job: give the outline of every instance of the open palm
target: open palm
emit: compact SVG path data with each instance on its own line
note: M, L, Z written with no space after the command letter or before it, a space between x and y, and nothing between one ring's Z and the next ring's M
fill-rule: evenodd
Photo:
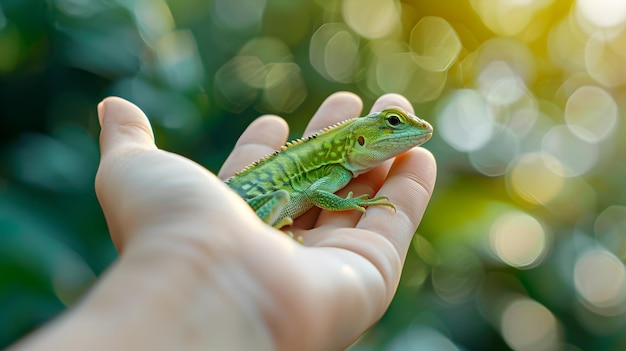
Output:
M169 308L176 312L170 321L170 331L194 331L193 346L199 349L212 345L227 346L231 337L239 337L238 346L253 346L257 349L340 349L348 346L382 315L390 302L397 286L407 249L424 211L434 185L435 165L432 155L424 149L415 148L355 179L338 193L344 197L350 190L356 194L385 195L398 207L396 212L387 208L371 207L364 216L358 211L332 212L313 209L296 220L291 230L305 241L300 245L281 232L261 222L247 205L218 178L199 165L183 157L160 150L155 146L149 122L137 107L119 98L108 98L100 105L102 157L96 183L96 189L114 242L121 253L118 268L145 277L157 276L168 298L168 304L155 308ZM243 134L219 174L222 180L264 155L278 148L286 142L287 126L283 120L275 116L265 116L256 120ZM362 103L354 94L338 93L328 97L311 120L305 134L310 134L324 127L361 114ZM377 111L389 105L396 105L412 112L410 104L402 96L391 94L379 98L371 110ZM148 277L130 283L142 294L149 294L143 286L154 283ZM94 304L102 294L102 287L92 292ZM138 298L122 294L120 300ZM131 273L118 273L125 277Z

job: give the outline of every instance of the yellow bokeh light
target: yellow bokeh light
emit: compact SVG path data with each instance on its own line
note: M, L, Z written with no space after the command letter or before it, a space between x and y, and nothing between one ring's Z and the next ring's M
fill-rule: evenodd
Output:
M276 63L268 65L268 71L266 77L266 82L264 90L264 101L271 110L282 112L292 112L303 102L307 95L307 93L304 82L302 78L299 66L294 63L286 62L288 63Z
M599 142L607 138L614 129L618 119L618 108L616 102L610 94L601 88L593 86L584 86L577 89L568 99L565 110L565 120L567 125L573 133L582 139L590 143Z
M496 62L495 71L505 73L506 76L511 76L520 79L523 84L528 86L532 84L537 75L536 60L533 53L526 44L513 38L493 38L482 43L478 50L478 56L474 65L478 75L489 66ZM504 68L503 64L509 67Z
M559 193L548 202L543 204L555 218L559 218L570 223L577 223L581 218L586 216L595 211L595 207L598 200L598 195L596 190L587 182L581 177L576 176L572 177L562 178L563 183Z
M548 34L548 43L547 48L549 57L554 64L563 69L563 71L572 73L577 72L584 71L585 67L584 52L587 39L576 21L572 20L569 16L553 25Z
M413 237L412 246L417 254L428 264L432 266L435 266L441 262L441 259L435 248L432 245L426 238L418 234Z
M261 60L255 56L235 56L224 64L215 74L215 82L216 92L219 98L218 103L220 103L221 107L233 112L239 112L252 103L257 96L257 90L263 87L265 79L265 66Z
M541 224L533 217L522 212L513 211L504 214L495 220L490 229L490 241L491 247L495 254L503 261L509 265L518 268L530 268L536 266L544 256L547 248L547 236Z
M369 79L375 78L374 84L379 91L383 93L401 93L411 101L418 103L430 101L438 98L444 89L447 78L447 72L431 71L425 70L413 60L412 55L408 50L380 50L375 52L376 60L371 60L374 67L374 76ZM391 48L392 44L385 47ZM405 47L403 44L397 46Z
M424 70L441 72L448 70L456 60L462 48L460 40L453 27L443 18L430 16L422 18L413 28L410 35L410 46L414 54L413 58Z
M199 85L204 78L204 68L199 53L195 37L190 30L176 30L168 33L164 35L155 43L154 47L158 60L158 68L164 80L174 87L181 89L189 89Z
M352 82L357 67L356 63L358 59L359 49L359 44L358 39L351 33L347 31L340 31L333 36L328 42L324 52L324 60L328 75L338 82Z
M457 56L455 45L450 43L444 44L447 48L439 48L436 43L431 43L423 47L412 47L406 42L393 35L382 40L371 40L357 53L361 60L355 73L355 83L359 84L374 94L395 93L402 94L414 103L425 103L439 98L446 87L448 80L448 68L455 61ZM442 31L440 38L453 35L439 27L446 27L449 32L454 30L446 23L442 25L439 19L425 21L419 28L425 27ZM346 61L341 57L335 55L338 60ZM445 58L446 63L442 64L439 60ZM438 56L434 62L432 55ZM322 36L330 37L327 33ZM342 65L346 65L345 61Z
M302 76L300 67L292 61L292 55L290 49L283 41L270 37L259 37L249 41L240 48L239 54L224 64L217 72L215 78L216 87L221 94L223 107L233 111L238 111L253 103L257 97L261 94L263 107L271 111L284 112L291 112L303 102L307 95L307 91Z
M162 0L149 1L147 0L140 0L135 3L134 8L134 16L142 37L149 45L152 44L160 38L175 29L174 19L166 2Z
M396 0L344 0L342 9L345 22L357 33L363 37L369 39L375 39L384 37L388 35L395 29L397 29L400 22L400 3Z
M626 65L623 64L626 59L626 49L623 48L626 46L626 31L622 31L617 35L608 36L603 32L596 32L592 34L586 43L584 54L585 64L586 69L590 76L605 87L615 87L626 83Z
M560 161L548 154L537 152L523 155L513 162L512 166L508 174L508 183L513 193L525 201L532 204L545 204L558 195L564 184L564 178L558 174L563 173L552 171L562 168Z
M250 40L243 45L239 51L239 56L257 56L263 63L289 62L293 60L293 55L288 45L283 41L274 37L269 37L257 37Z
M529 25L533 22L533 26L537 26L536 13L540 10L550 5L554 0L517 0L513 1L509 0L470 0L471 5L481 18L484 24L497 34L503 36L515 36L532 27Z
M623 263L616 257L608 251L600 249L590 249L579 257L576 262L574 268L574 281L576 289L585 306L596 313L604 315L616 315L626 312L626 270Z
M319 27L312 36L310 42L309 58L313 67L323 76L328 79L343 83L349 83L353 81L358 67L359 57L359 39L349 29L345 24L339 23L326 23Z

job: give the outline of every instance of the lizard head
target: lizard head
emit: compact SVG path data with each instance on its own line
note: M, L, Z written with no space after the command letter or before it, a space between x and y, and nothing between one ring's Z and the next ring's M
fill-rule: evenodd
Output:
M357 118L351 129L354 142L350 151L347 155L346 166L356 176L378 165L386 160L424 143L432 137L433 129L429 123L409 113L398 107L390 106L381 111Z

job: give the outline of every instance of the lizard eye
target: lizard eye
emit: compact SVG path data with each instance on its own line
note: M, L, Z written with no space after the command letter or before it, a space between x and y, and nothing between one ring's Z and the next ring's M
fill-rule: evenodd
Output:
M396 114L391 114L387 116L387 122L392 126L396 126L402 123L402 121L400 117Z

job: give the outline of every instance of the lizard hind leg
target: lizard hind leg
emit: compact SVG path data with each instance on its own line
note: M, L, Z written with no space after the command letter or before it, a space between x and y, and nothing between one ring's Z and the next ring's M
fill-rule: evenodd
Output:
M247 200L247 202L261 219L266 223L269 224L278 229L284 226L291 225L293 221L290 217L280 217L283 210L287 205L290 199L289 193L285 189L281 189L269 193L260 195Z

